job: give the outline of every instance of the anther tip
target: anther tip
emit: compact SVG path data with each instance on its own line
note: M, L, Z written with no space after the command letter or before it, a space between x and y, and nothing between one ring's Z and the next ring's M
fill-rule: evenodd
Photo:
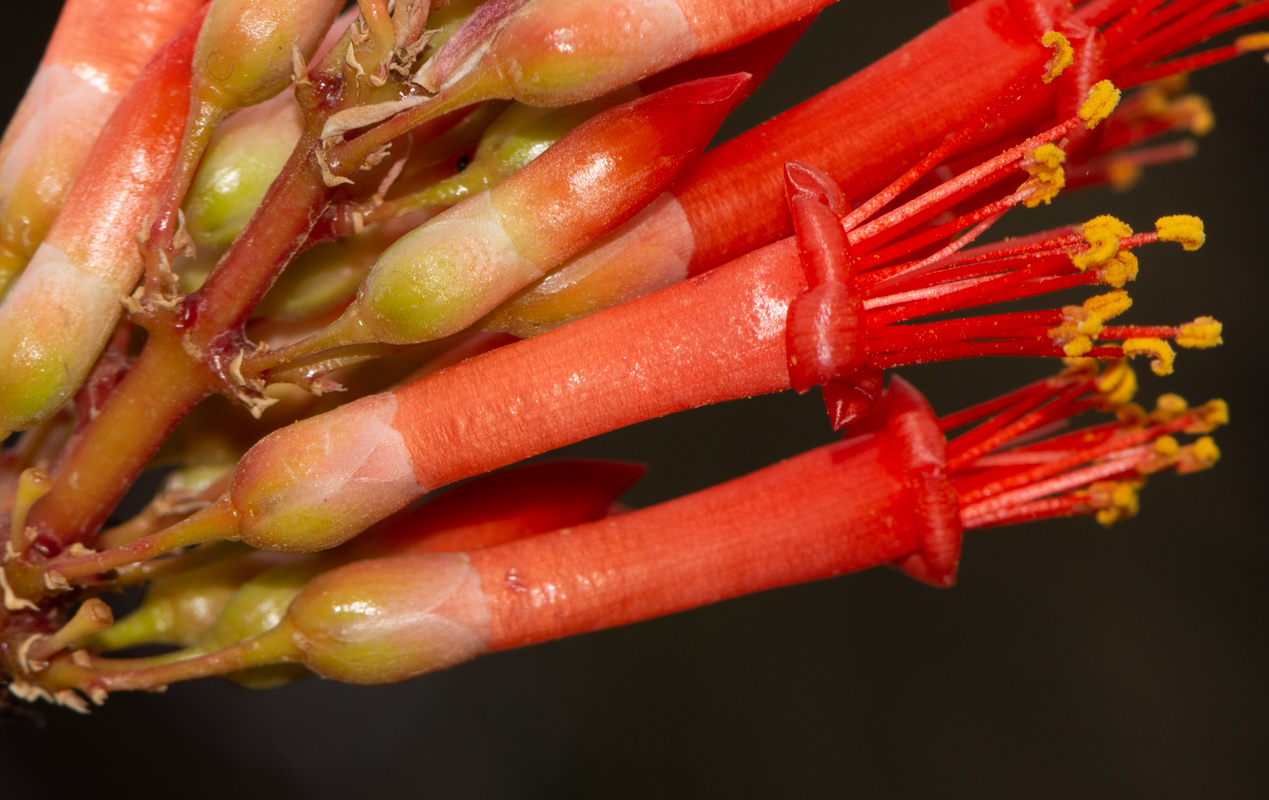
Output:
M1093 484L1089 491L1090 497L1096 505L1100 507L1096 514L1097 521L1104 526L1108 527L1118 522L1136 515L1139 510L1139 499L1136 484L1124 481Z
M1152 337L1129 338L1123 342L1122 348L1125 355L1131 357L1141 355L1149 356L1151 360L1151 368L1156 375L1165 376L1173 372L1175 357L1175 352L1167 342L1161 339Z
M1219 449L1212 438L1208 436L1204 436L1193 443L1180 449L1175 458L1175 468L1177 473L1183 475L1211 468L1219 461L1221 454Z
M1088 221L1081 226L1081 233L1089 246L1085 249L1071 253L1070 257L1073 264L1081 271L1105 265L1119 253L1120 239L1131 236L1133 232L1130 226L1117 218L1109 215L1102 215Z
M1184 429L1186 433L1200 434L1209 433L1219 427L1230 423L1228 403L1222 399L1213 399L1195 411L1194 415L1195 421Z
M1031 176L1019 190L1031 192L1024 201L1024 205L1029 208L1034 208L1042 203L1049 204L1065 185L1066 181L1063 166L1067 154L1060 148L1050 142L1035 148L1028 153L1024 168Z
M1086 128L1091 130L1113 112L1121 97L1121 92L1108 80L1104 80L1092 85L1086 100L1079 110L1078 115L1085 123Z
M1269 32L1256 32L1243 35L1235 39L1234 46L1242 53L1264 50L1269 50Z
M1063 71L1074 62L1074 50L1069 40L1062 34L1056 31L1049 31L1040 39L1043 45L1054 49L1054 54L1046 65L1046 71L1042 77L1044 83L1050 83L1061 75Z
M1109 285L1121 290L1128 282L1135 280L1139 272L1139 261L1134 253L1127 251L1121 251L1114 256L1101 268L1100 273L1102 280Z
M1127 292L1120 289L1089 298L1083 303L1083 307L1104 321L1119 316L1131 308L1133 301Z
M1121 409L1129 404L1137 391L1138 383L1135 371L1131 368L1126 359L1120 359L1113 362L1097 377L1095 386L1101 397L1100 405L1104 410L1115 409Z
M1215 128L1216 119L1207 98L1196 94L1189 94L1181 97L1172 102L1169 108L1169 113L1173 118L1186 124L1190 133L1195 136L1205 136Z
M1186 251L1193 251L1199 249L1205 242L1205 231L1203 221L1198 217L1190 215L1173 215L1159 218L1156 222L1156 232L1160 241L1170 241L1180 243Z
M1223 344L1222 333L1223 326L1219 321L1211 317L1204 316L1196 319L1192 322L1181 325L1179 333L1175 338L1177 345L1184 348L1193 349L1206 349Z

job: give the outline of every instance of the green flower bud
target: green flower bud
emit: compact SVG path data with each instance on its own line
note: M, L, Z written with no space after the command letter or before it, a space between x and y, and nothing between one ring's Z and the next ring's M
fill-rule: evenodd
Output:
M184 211L188 231L198 247L227 247L242 232L272 183L280 173L301 135L303 123L299 107L291 94L287 93L257 107L243 110L233 115L217 128L185 200Z
M293 600L288 615L293 640L304 653L306 666L325 678L360 684L377 684L397 682L459 663L485 652L490 614L478 575L463 554L436 554L355 562L317 577Z
M226 111L256 104L273 97L289 85L293 77L293 48L297 48L305 61L310 59L343 6L343 0L213 0L194 52L192 83L195 97L206 104Z

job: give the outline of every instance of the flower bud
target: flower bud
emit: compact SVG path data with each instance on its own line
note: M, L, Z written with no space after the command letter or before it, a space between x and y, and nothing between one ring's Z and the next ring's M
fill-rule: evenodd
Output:
M245 109L234 115L219 127L213 137L184 203L184 211L188 232L199 247L228 247L245 227L274 180L280 173L300 136L303 123L299 107L289 92L255 108Z
M273 97L289 85L293 77L293 48L297 48L305 60L310 59L343 6L342 0L214 0L200 34L194 56L193 80L194 96L203 102L226 111L256 104Z
M226 602L215 621L194 644L197 651L211 652L264 633L274 628L284 618L291 603L309 581L332 564L328 558L312 557L274 567L258 574L240 585ZM249 668L227 674L226 678L246 688L261 689L274 688L297 680L308 673L302 666L291 664L274 664Z
M176 574L159 577L150 582L141 606L108 629L91 637L83 644L91 649L116 650L143 644L167 644L189 646L205 636L244 581L278 561L277 554L249 551L240 545L220 546L240 554Z
M463 554L434 554L358 562L319 576L294 599L287 615L294 631L292 639L304 653L306 666L328 679L361 684L392 683L449 667L485 652L491 614L478 575Z
M557 109L544 109L516 103L503 112L489 127L482 137L470 162L462 172L438 183L420 193L418 200L431 205L451 205L469 196L492 186L522 169L570 131L596 114L624 100L635 99L638 90L631 88L611 93L595 100Z

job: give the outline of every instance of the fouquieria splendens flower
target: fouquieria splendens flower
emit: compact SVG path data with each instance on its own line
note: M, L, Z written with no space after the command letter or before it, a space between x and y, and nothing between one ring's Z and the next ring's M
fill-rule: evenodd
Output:
M938 588L954 585L965 530L1080 514L1109 525L1136 513L1138 491L1156 471L1194 472L1217 462L1212 431L1229 420L1222 400L1194 406L1168 393L1150 411L1134 402L1133 358L1166 376L1178 351L1222 344L1222 324L1207 315L1161 325L1125 322L1142 246L1163 242L1198 251L1206 235L1198 217L1169 214L1141 233L1111 214L993 242L992 225L1085 185L1128 185L1143 167L1191 156L1190 146L1159 137L1211 127L1211 111L1181 83L1186 72L1269 46L1269 36L1242 29L1269 15L1269 2L974 0L876 64L745 134L709 148L724 118L764 79L827 2L803 0L751 4L698 0L362 0L346 15L337 0L69 1L33 85L0 147L0 432L0 509L7 515L0 664L10 695L85 710L111 693L215 674L261 688L310 674L353 683L394 683L495 651L647 619L740 595L886 564ZM817 387L842 441L668 503L630 511L616 502L643 468L617 462L517 462L640 421L731 399ZM999 355L1054 359L1054 376L941 418L911 384L884 372L904 365ZM109 514L146 468L167 470L157 494L133 517L109 526ZM117 621L102 593L145 584L141 607ZM109 653L151 643L173 648L158 656L122 659ZM121 51L119 25L142 32Z

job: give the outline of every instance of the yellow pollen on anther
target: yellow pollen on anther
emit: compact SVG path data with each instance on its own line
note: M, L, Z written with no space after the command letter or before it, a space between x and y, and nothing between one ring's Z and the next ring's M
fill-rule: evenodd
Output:
M1102 506L1096 513L1096 520L1105 527L1136 515L1139 510L1139 501L1136 484L1124 481L1095 484L1090 487L1089 494L1095 505Z
M1170 392L1159 396L1156 401L1156 406L1149 416L1149 422L1156 424L1161 424L1174 421L1189 410L1189 403L1181 396Z
M1069 360L1085 356L1092 348L1092 341L1101 331L1101 321L1097 316L1081 306L1067 306L1062 309L1065 322L1048 330L1047 334L1051 341L1062 348L1063 352Z
M1171 103L1168 109L1168 116L1177 122L1184 122L1193 136L1206 136L1214 128L1216 120L1207 97L1195 94L1190 94L1178 98Z
M1157 375L1162 376L1172 374L1175 357L1175 352L1167 342L1161 339L1152 337L1129 338L1122 343L1122 350L1126 356L1146 355L1151 357L1151 369Z
M1120 251L1101 268L1101 277L1108 284L1120 290L1128 282L1135 280L1139 271L1139 262L1134 253L1127 251Z
M1073 338L1079 335L1095 338L1101 334L1103 327L1103 318L1093 310L1085 306L1066 306L1062 309L1066 321L1049 333L1054 337L1054 331L1060 331L1068 334L1067 338Z
M1223 399L1213 399L1194 412L1195 421L1184 429L1186 433L1197 434L1208 433L1220 426L1228 424L1230 419L1228 405Z
M1142 114L1148 117L1160 117L1168 112L1172 98L1184 88L1175 89L1161 81L1156 83L1150 84L1143 88L1137 96L1137 101L1140 106Z
M1035 148L1028 153L1029 159L1050 169L1054 169L1060 166L1065 162L1066 154L1061 148L1054 144L1050 143L1046 143Z
M1062 345L1062 350L1067 357L1081 357L1088 353L1092 348L1092 343L1090 337L1083 335L1079 335Z
M1143 173L1141 166L1127 159L1118 159L1111 162L1107 168L1107 180L1113 189L1120 192L1124 192L1132 188L1139 180Z
M1174 437L1170 436L1163 436L1156 440L1154 445L1154 449L1157 454L1171 458L1175 458L1181 449L1180 445Z
M1182 449L1179 443L1173 436L1162 436L1154 442L1154 452L1137 465L1138 472L1142 474L1152 474L1172 467L1176 462L1178 455Z
M1019 192L1031 192L1023 204L1030 209L1042 203L1049 204L1065 185L1065 173L1062 165L1065 160L1065 151L1051 143L1038 146L1029 153L1023 167L1032 176L1019 188Z
M1129 428L1139 428L1144 427L1147 422L1149 416L1143 407L1136 403L1126 403L1115 411L1116 417L1118 421Z
M1196 349L1204 349L1213 347L1223 344L1222 333L1223 324L1211 317L1204 316L1196 319L1192 322L1179 326L1180 333L1175 338L1176 344L1183 348Z
M1156 230L1158 237L1161 241L1169 241L1181 243L1185 250L1192 251L1199 249L1205 243L1205 232L1202 220L1196 216L1188 215L1175 215L1159 218L1156 222Z
M1118 409L1127 405L1135 395L1138 386L1136 374L1128 363L1126 359L1117 359L1109 365L1097 379L1095 385L1101 397L1100 405L1103 410Z
M1073 252L1070 257L1073 264L1081 271L1085 271L1092 267L1099 267L1105 264L1119 252L1120 239L1133 235L1131 227L1115 217L1108 215L1103 215L1086 222L1081 228L1081 233L1090 246L1086 250Z
M1056 31L1049 31L1042 37L1041 41L1044 46L1053 48L1055 52L1046 65L1046 71L1041 80L1046 84L1053 81L1068 67L1074 62L1074 50L1068 38Z
M1219 449L1212 438L1208 436L1204 436L1196 441L1193 446L1195 455L1202 460L1206 462L1213 463L1220 458L1220 453Z
M1234 45L1239 51L1244 53L1262 50L1269 50L1269 32L1255 32L1257 33L1246 34L1235 39Z
M1190 85L1189 73L1178 73L1153 82L1148 86L1155 88L1169 96L1175 96L1188 89Z
M1120 100L1121 92L1108 80L1102 80L1091 87L1087 98L1079 110L1078 114L1085 123L1086 128L1091 129L1112 113Z
M1211 437L1204 436L1188 446L1182 448L1177 458L1176 471L1180 474L1185 474L1209 468L1219 460L1221 454L1219 449Z
M1127 311L1132 305L1132 300L1126 291L1118 290L1089 298L1083 303L1083 307L1095 314L1102 320L1112 319Z

